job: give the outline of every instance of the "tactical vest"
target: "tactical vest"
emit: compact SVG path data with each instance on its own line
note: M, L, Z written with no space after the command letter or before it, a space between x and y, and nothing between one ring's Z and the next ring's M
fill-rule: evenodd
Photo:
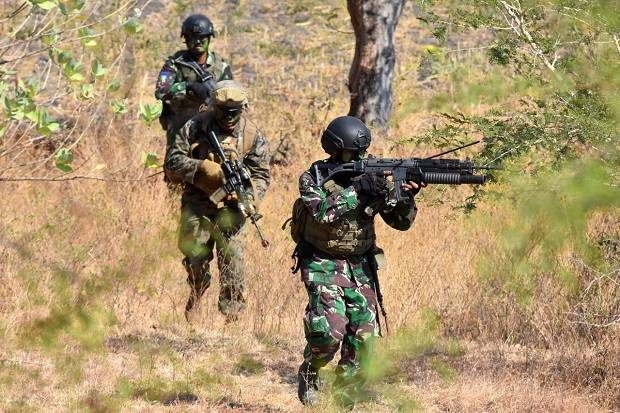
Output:
M204 103L194 100L188 99L184 97L174 98L164 104L166 112L166 125L175 129L180 128L185 122L198 113L200 106ZM191 82L200 81L200 77L193 68L182 64L190 58L188 51L182 51L169 58L174 62L178 72L182 76L177 81ZM208 62L210 66L203 68L205 72L212 74L215 81L221 81L227 64L214 52L209 52Z
M315 220L311 218L305 219L302 238L316 248L333 255L360 255L365 253L375 245L376 238L373 217L364 213L362 204L360 202L356 208L347 212L334 222L330 223L319 223ZM344 187L331 180L324 183L323 187L326 191L328 196L332 194L343 190ZM300 205L306 210L306 206Z
M245 155L249 152L254 144L254 140L258 131L257 127L252 122L242 115L238 125L233 134L216 133L224 152L228 159L237 159L241 161ZM192 151L192 157L199 160L210 159L221 163L220 159L214 159L214 154L212 150L205 139L198 137ZM200 124L201 134L205 134L209 132L211 124L215 121L213 114L210 110L203 113Z

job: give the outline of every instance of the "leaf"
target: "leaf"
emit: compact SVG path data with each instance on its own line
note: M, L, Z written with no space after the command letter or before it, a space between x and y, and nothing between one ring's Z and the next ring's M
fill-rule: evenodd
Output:
M60 0L59 5L61 12L65 15L78 12L82 9L85 4L86 0Z
M126 33L130 35L135 35L140 33L144 30L144 26L139 22L139 20L134 17L127 19L123 25L123 27Z
M72 59L72 60L68 62L63 65L63 72L67 78L72 81L80 81L84 79L84 77L81 73L82 69L83 69L83 65L77 61Z
M25 114L25 117L32 121L33 122L38 122L39 116L39 112L35 110L36 111L31 111Z
M60 129L60 125L56 122L52 122L41 126L37 126L37 132L42 135L44 136L48 136L59 131Z
M51 46L59 41L59 34L55 31L54 31L47 34L43 35L41 39L44 44L48 46Z
M36 122L36 129L38 133L44 136L48 136L59 131L60 129L60 124L56 120L49 116L45 109L37 109L34 113L28 114L30 119ZM34 115L36 115L36 120L33 119Z
M28 97L32 100L36 95L37 94L39 85L38 80L36 77L31 77L26 85L23 86L22 90L26 95Z
M65 163L70 163L74 160L73 154L71 150L66 148L60 148L56 154L54 159L58 162Z
M56 162L55 161L55 165L56 167L64 172L68 173L73 171L72 167L70 165L62 163Z
M55 166L60 169L64 172L71 172L72 170L70 164L73 162L74 158L73 154L71 150L66 148L62 148L58 150L55 156Z
M93 171L98 171L106 168L107 166L104 164L97 164L93 169Z
M439 48L433 45L428 45L424 47L424 51L429 54L432 55L434 55L440 53L441 51Z
M125 99L123 100L116 100L111 102L111 106L113 113L118 114L123 114L127 113L128 110L127 105L127 100Z
M96 46L98 42L94 39L94 35L97 33L95 31L89 28L83 28L78 31L78 34L80 38L80 43L85 47L91 48Z
M23 119L25 114L24 113L20 108L13 108L10 112L10 118L14 120L18 120L18 121Z
M58 1L50 0L30 0L31 2L40 8L44 10L50 10L58 6Z
M62 51L58 49L54 49L57 51L57 60L59 64L65 64L70 62L73 60L73 56L71 52L69 51Z
M107 90L113 92L119 90L121 85L120 81L117 79L112 79L108 84Z
M80 93L80 97L83 99L90 99L94 97L94 85L92 84L82 84L81 87Z
M91 69L92 74L96 77L101 77L106 75L108 71L98 59L95 59L92 64Z
M161 165L158 164L158 155L156 152L152 152L148 153L143 152L142 155L142 161L144 165L145 168L151 168L151 169L160 167Z
M140 111L139 115L142 120L150 127L151 123L159 117L162 111L163 106L161 101L157 101L156 103L152 104L140 105Z

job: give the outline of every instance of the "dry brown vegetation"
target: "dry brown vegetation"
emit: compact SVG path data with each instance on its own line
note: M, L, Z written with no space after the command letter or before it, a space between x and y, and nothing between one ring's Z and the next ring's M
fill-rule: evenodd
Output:
M304 342L301 320L306 295L297 277L290 274L292 242L281 228L296 195L297 178L311 160L323 156L316 139L328 119L347 112L346 78L354 47L345 6L340 2L256 2L242 1L196 2L186 10L206 11L221 31L212 47L232 61L235 74L251 91L251 115L275 147L283 136L292 139L292 158L288 166L274 166L272 186L261 208L263 227L272 246L264 251L251 230L247 239L246 270L248 310L236 324L226 325L217 310L218 277L204 297L196 323L189 327L182 314L188 290L176 242L178 197L170 193L160 176L136 182L90 181L0 183L0 264L0 410L8 412L35 411L212 411L283 412L306 411L296 402L296 372ZM412 231L396 232L379 222L379 244L387 253L388 268L382 280L392 330L406 332L384 340L377 351L393 364L371 387L370 399L358 411L557 412L611 411L620 408L618 335L612 331L583 332L565 314L572 309L558 297L557 284L543 285L532 306L522 306L506 292L494 290L478 276L480 258L495 253L498 236L484 216L513 218L507 204L484 203L472 217L453 210L470 193L468 188L428 189L419 199L419 216ZM156 123L148 129L132 112L116 117L103 102L58 104L55 114L76 127L80 142L74 149L80 172L110 178L143 177L151 173L140 164L141 151L163 152L164 136ZM395 122L388 135L376 130L375 154L425 154L433 149L394 145L397 139L428 130L433 117L424 104L438 90L452 92L459 87L443 77L420 81L415 76L425 46L433 42L407 5L398 32ZM184 12L176 10L182 2L153 2L145 18L145 35L152 43L130 40L115 69L123 83L122 93L135 108L138 102L150 102L154 81L164 56L182 46L176 35ZM27 149L17 161L24 163L52 155L58 138L47 145ZM22 176L55 176L49 162L17 169ZM456 61L483 61L468 51L448 57L445 64L456 66ZM610 221L596 233L620 231L617 220ZM471 66L465 81L475 81L484 72ZM454 39L455 46L474 45L479 39ZM480 111L483 105L476 103L459 108L464 111ZM313 411L329 411L335 408L326 401ZM10 166L11 157L1 157L0 170ZM16 67L27 75L30 63ZM591 279L584 269L583 283ZM600 298L609 304L614 297Z

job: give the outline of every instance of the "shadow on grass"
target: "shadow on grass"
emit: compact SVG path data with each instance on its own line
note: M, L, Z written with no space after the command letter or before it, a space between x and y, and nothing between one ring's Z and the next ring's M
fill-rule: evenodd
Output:
M123 380L119 385L119 392L131 398L138 399L142 399L149 402L158 402L164 405L191 404L196 403L199 397L191 387L189 383L180 381L169 381L159 377L152 377L142 381L133 381Z

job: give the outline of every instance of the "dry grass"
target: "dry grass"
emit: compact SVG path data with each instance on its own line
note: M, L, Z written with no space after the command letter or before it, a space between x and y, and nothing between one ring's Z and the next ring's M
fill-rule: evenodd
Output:
M314 158L323 156L316 142L327 120L347 110L346 81L353 43L351 36L337 30L348 30L346 10L340 2L299 1L291 4L211 1L208 10L218 27L228 26L213 45L233 62L236 76L251 87L253 117L274 145L285 135L293 139L293 161L286 167L274 167L271 188L261 208L263 227L273 246L263 251L251 230L247 239L246 268L248 310L235 325L226 325L217 310L218 277L204 297L195 327L186 325L182 312L188 290L176 243L177 201L159 177L137 183L88 182L36 183L2 183L0 246L0 411L204 411L303 412L295 397L295 374L303 346L301 317L306 298L301 284L289 271L292 242L280 228L296 195L297 178ZM582 342L575 340L537 351L534 365L529 350L496 344L464 346L464 355L433 351L403 361L401 378L375 387L375 395L360 411L405 411L574 412L618 408L617 363L592 352L571 359ZM379 222L379 245L386 251L389 267L382 279L392 330L418 323L420 309L431 308L442 318L441 330L448 335L499 340L505 328L516 330L523 312L512 303L504 303L510 317L492 319L498 312L485 316L490 301L478 302L483 284L476 278L476 262L496 240L492 230L481 230L451 208L468 194L468 189L453 188L443 193L431 188L419 200L420 213L412 231L397 232ZM73 120L83 129L91 117L97 117L92 131L77 148L76 157L85 160L84 172L103 162L111 170L125 169L128 176L147 173L139 165L140 151L163 151L163 133L154 126L146 128L133 118L113 119L104 109L99 113L91 106ZM414 73L426 34L408 8L399 28L399 65L396 78L398 124L386 137L376 133L375 154L405 155L411 148L392 148L392 139L421 132L429 123L430 114L407 108L410 99L426 99L433 91L418 89ZM127 76L137 80L127 94L132 102L148 101L163 52L133 46L134 66L126 66ZM147 35L158 37L168 53L178 45L159 34L177 25L172 4L147 18ZM598 364L608 375L589 385L576 377L595 377ZM540 315L559 317L561 312L554 308ZM498 215L501 211L489 206L482 213ZM43 148L28 155L36 158L47 151ZM328 402L314 411L333 410ZM546 332L563 337L556 327Z

